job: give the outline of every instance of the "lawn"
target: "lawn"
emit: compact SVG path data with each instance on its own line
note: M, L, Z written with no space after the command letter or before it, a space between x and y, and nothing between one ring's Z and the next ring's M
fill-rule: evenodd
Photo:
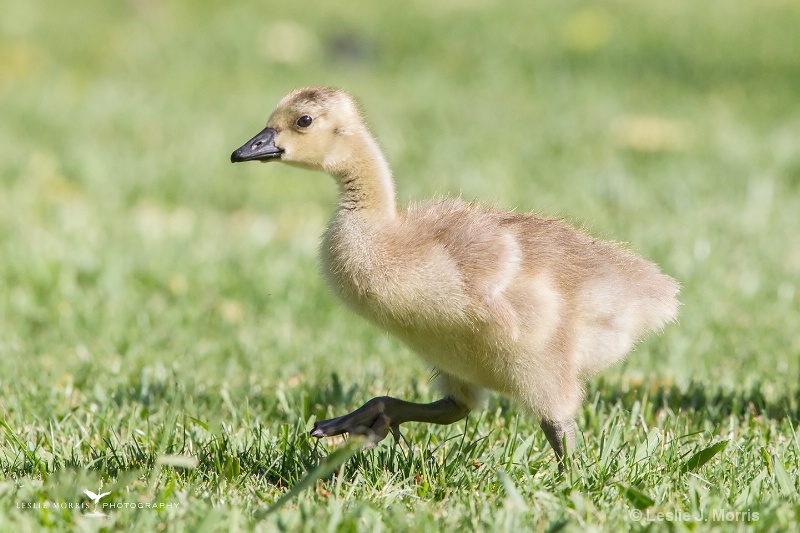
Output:
M800 528L800 120L800 4L787 0L609 2L605 3L482 0L402 3L198 2L0 0L0 525L8 530L269 531L520 531L653 529L788 530ZM383 393L423 402L434 399L427 368L409 350L344 310L320 280L316 255L320 235L335 206L337 189L329 177L279 165L230 165L229 153L261 128L279 97L295 87L312 84L342 86L358 97L393 166L401 202L450 194L507 208L561 216L601 238L627 242L682 283L680 321L638 346L625 362L590 380L578 422L578 449L562 477L537 421L503 396L490 396L486 408L451 426L404 425L404 441L360 451L358 439L316 441L307 435L314 420L344 413Z

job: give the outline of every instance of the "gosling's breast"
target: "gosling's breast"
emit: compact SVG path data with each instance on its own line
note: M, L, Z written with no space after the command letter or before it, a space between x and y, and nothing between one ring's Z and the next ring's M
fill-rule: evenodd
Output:
M470 299L466 296L462 277L457 265L441 245L432 241L423 242L398 237L396 227L375 227L347 216L334 218L322 241L321 260L325 276L335 293L354 311L385 328L397 333L410 329L461 323L469 320Z

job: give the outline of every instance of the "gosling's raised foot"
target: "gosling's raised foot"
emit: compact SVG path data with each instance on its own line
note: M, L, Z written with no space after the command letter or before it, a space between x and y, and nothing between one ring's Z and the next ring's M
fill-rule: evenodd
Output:
M314 437L319 438L335 436L346 433L367 436L373 444L382 441L391 430L396 440L400 439L399 424L394 424L386 414L384 398L378 397L371 400L358 409L344 416L316 422L310 434Z
M391 430L395 440L399 440L401 435L399 429L400 424L411 421L441 424L450 424L462 419L469 413L469 408L449 397L427 404L418 404L386 396L374 398L355 411L344 416L315 423L310 435L317 438L334 436L348 433L367 436L374 444L386 438Z

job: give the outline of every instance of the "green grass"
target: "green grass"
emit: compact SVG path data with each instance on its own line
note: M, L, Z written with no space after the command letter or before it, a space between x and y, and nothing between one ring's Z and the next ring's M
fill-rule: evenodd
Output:
M0 40L0 525L21 530L231 530L340 531L705 529L786 531L800 527L800 334L800 5L789 1L603 3L493 2L320 3L102 2L55 3L36 0L1 0ZM601 237L627 242L683 283L681 321L641 345L626 361L588 383L577 452L562 478L536 421L504 397L491 396L487 408L450 427L407 425L404 442L362 452L341 440L314 441L306 435L314 419L344 413L376 395L389 394L419 401L433 400L426 368L407 349L343 310L319 279L315 247L337 196L330 178L278 165L229 165L228 154L262 127L279 96L307 83L342 86L358 96L392 163L401 200L447 194L565 217ZM109 492L105 520L85 517L93 508L83 490ZM293 487L300 488L277 509L271 507Z

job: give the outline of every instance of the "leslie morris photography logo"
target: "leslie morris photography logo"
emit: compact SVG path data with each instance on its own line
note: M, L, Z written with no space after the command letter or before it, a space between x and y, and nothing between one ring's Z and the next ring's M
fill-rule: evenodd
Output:
M114 510L127 509L152 510L175 509L179 507L180 503L175 503L143 501L109 501L108 496L112 495L112 491L101 492L99 488L97 493L84 488L83 493L93 502L93 507L91 511L83 514L84 516L94 518L105 518L109 516L109 512ZM89 508L87 504L84 508Z
M93 510L90 512L84 515L88 517L99 518L103 518L109 516L103 512L98 510L101 499L111 494L111 492L100 492L100 489L98 489L98 494L86 489L82 492L91 499L94 505Z

